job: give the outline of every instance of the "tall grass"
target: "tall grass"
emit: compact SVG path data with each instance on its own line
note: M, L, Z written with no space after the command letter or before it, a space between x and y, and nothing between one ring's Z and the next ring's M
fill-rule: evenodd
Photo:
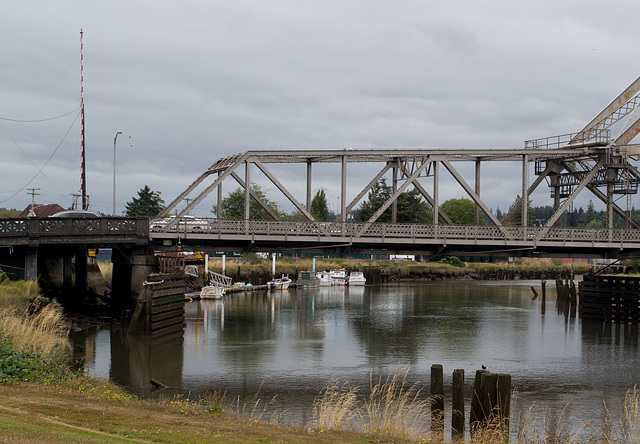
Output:
M34 301L38 297L40 289L36 282L32 281L4 281L0 286L0 309L10 309L19 312L25 311Z
M341 384L338 380L334 379L321 391L314 401L313 415L315 427L321 430L346 430L354 428L360 418L358 414L358 410L357 389L351 387L346 383Z
M430 401L424 395L418 383L409 386L407 379L408 371L397 369L394 374L377 380L370 373L370 394L360 402L357 396L357 388L351 387L346 383L341 385L338 381L334 380L324 389L314 402L313 426L317 429L357 430L373 435L382 435L404 440L420 440L430 414Z
M368 420L368 428L371 432L407 439L416 439L420 437L425 425L430 417L431 405L430 401L423 396L422 389L418 384L408 385L407 380L408 370L403 372L398 368L393 375L389 375L383 380L381 375L376 382L370 372L370 393L365 402L365 413Z
M69 344L67 339L68 329L62 315L62 308L56 303L52 303L37 311L32 313L28 310L20 314L9 308L0 309L0 335L4 341L8 342L14 352L32 354L56 360L64 357L69 348Z
M113 288L111 287L112 283L113 265L112 261L99 261L98 266L100 270L104 280L105 284L108 288Z

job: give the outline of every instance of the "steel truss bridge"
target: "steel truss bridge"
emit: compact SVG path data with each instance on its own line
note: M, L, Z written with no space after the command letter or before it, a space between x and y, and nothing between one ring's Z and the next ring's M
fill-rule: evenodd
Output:
M417 150L325 150L249 151L219 159L208 168L151 223L150 238L166 247L184 243L214 244L227 248L263 250L272 248L296 250L335 249L340 252L378 250L417 251L433 252L446 251L486 253L510 252L573 255L610 255L629 254L638 249L638 224L630 217L630 196L637 194L640 172L631 162L640 152L640 146L630 143L640 130L640 77L578 132L526 141L523 149ZM481 197L482 167L491 162L505 163L504 168L520 170L520 185L515 188L509 212L500 220L495 216ZM337 164L334 170L340 173L339 215L333 223L315 221L311 213L314 168L322 164ZM557 228L557 222L582 192L589 192L606 205L607 228L603 230ZM475 226L456 226L440 207L439 189L444 171L475 204ZM433 219L430 225L398 224L398 197L415 188L432 208ZM265 178L300 214L305 222L280 221L279 217L250 185L255 177ZM347 215L359 205L380 179L390 175L391 195L369 219L362 223L349 223ZM543 227L527 227L529 197L544 181L549 187L554 213ZM244 193L244 221L222 220L223 184L236 181ZM217 219L192 221L184 218L212 192L217 192ZM368 183L352 183L355 177L348 172L355 164L365 165L370 174ZM257 202L271 217L273 221L253 221L249 212L251 200ZM613 230L614 213L626 219L627 230ZM474 178L462 177L460 165L473 164ZM295 178L296 186L284 186L285 181L290 183L294 165L304 172ZM391 207L391 223L381 224L377 219ZM347 199L347 185L358 190L353 198ZM616 203L622 197L627 197L627 209ZM520 227L510 226L519 217ZM481 226L482 219L489 221L489 226ZM528 177L532 162L534 177ZM286 171L275 175L275 169Z

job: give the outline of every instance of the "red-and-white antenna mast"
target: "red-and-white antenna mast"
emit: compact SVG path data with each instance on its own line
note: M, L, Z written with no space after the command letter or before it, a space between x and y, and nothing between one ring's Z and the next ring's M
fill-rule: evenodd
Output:
M82 206L82 210L87 210L89 205L88 204L86 190L86 166L85 147L86 149L85 140L85 116L84 112L83 89L83 31L81 28L80 34L81 52L80 50L81 68L81 138L81 184Z

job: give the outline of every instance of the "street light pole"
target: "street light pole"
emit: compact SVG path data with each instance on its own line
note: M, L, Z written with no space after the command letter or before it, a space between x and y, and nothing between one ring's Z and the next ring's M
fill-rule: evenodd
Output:
M113 170L113 216L116 216L116 144L118 135L123 134L123 131L119 130L116 134L114 138L114 149Z

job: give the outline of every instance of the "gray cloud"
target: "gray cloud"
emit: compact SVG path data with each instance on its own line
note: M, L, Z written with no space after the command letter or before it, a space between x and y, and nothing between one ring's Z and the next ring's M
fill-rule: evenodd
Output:
M118 209L147 184L170 201L218 158L249 149L381 148L520 148L524 140L577 131L638 75L635 61L630 57L640 34L633 21L639 6L628 1L607 5L605 18L599 2L480 2L384 1L319 2L271 1L210 2L120 1L92 5L75 0L62 3L37 1L12 4L0 18L0 117L31 120L63 114L78 107L80 99L79 29L85 30L85 87L88 183L94 209L111 212L113 141L116 130L125 131L118 141ZM79 124L65 137L75 115L49 122L28 124L0 121L0 206L22 209L31 201L25 187L41 188L40 200L68 205L79 188ZM507 209L519 187L519 168L487 168L482 187L489 206ZM314 187L326 187L331 195L336 181L314 176ZM354 170L350 183L368 182L372 172ZM60 144L57 152L33 182L27 184ZM441 193L457 194L448 184Z

